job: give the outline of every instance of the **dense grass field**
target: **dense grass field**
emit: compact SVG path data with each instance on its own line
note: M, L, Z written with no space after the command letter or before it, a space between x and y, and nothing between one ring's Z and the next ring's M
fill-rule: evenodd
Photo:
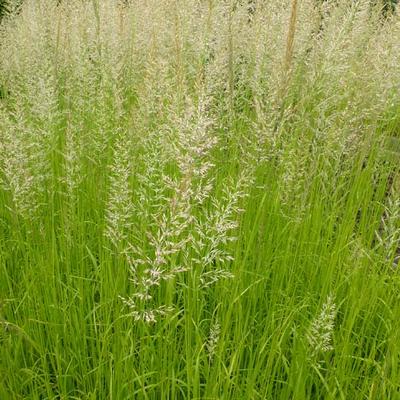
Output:
M400 14L382 11L381 2L360 1L275 0L250 2L233 0L67 0L29 0L3 18L0 30L0 400L80 399L84 400L167 399L242 400L252 399L400 399Z

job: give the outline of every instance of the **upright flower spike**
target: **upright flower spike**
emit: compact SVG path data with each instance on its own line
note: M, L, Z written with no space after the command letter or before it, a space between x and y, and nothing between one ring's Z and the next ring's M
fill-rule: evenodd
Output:
M128 235L131 225L131 221L133 209L132 198L132 193L129 182L132 171L129 140L126 134L121 133L116 141L114 151L114 159L110 169L111 176L110 181L110 190L106 213L106 218L107 224L105 234L118 250L122 250L127 244Z
M208 355L209 360L210 364L213 361L218 345L220 338L221 330L221 326L218 320L215 320L212 324L210 328L209 336L206 343L206 348Z
M144 157L148 172L140 175L142 197L154 192L154 184L151 177L159 179L162 168L154 176L155 166L157 171L161 164L167 172L162 172L161 191L164 195L159 197L150 214L142 213L140 218L148 219L149 226L145 246L133 243L129 244L125 252L130 268L133 294L126 298L122 298L124 304L128 306L134 319L152 322L167 314L171 307L166 305L157 305L156 290L163 282L172 280L183 272L194 271L201 289L206 289L222 279L232 278L233 274L222 266L234 259L225 247L235 239L233 232L238 227L237 216L241 211L238 201L247 195L247 189L252 183L251 174L243 173L237 180L229 179L222 197L213 195L213 180L210 174L214 167L211 154L217 142L212 129L212 121L207 112L207 101L202 98L196 106L189 105L183 116L172 120L165 135L154 135L144 147L144 151L149 151L148 155L160 154L153 149L159 147L161 160L167 160L159 165L152 157ZM170 163L175 163L177 168L173 170L164 167ZM203 205L207 199L209 202L207 208Z
M329 295L323 305L319 315L314 319L307 334L307 338L310 349L310 355L312 359L317 359L322 354L333 350L333 342L332 344L335 321L337 311L333 296ZM318 359L317 362L319 364Z

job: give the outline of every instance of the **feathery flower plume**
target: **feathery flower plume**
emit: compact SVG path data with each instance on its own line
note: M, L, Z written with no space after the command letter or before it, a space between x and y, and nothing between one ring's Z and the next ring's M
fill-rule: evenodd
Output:
M221 326L218 320L215 320L212 324L210 329L209 336L206 343L206 348L208 355L210 364L213 361L219 341L221 332Z
M211 160L211 152L217 141L211 130L212 122L207 113L207 102L201 98L196 107L188 106L182 118L174 119L165 135L161 136L165 142L160 147L154 143L147 143L148 149L160 148L161 154L161 165L150 159L150 176L157 178L164 188L155 205L146 209L153 210L151 214L142 213L143 217L150 218L145 247L132 244L126 249L126 256L129 263L134 292L129 298L121 298L130 309L130 313L137 321L154 322L158 317L166 315L172 306L168 305L156 306L155 289L165 281L171 281L183 272L192 271L198 275L200 288L206 289L222 279L232 278L233 274L221 267L233 259L225 247L236 238L231 233L239 226L236 219L241 210L238 202L247 195L246 188L253 182L249 173L243 173L236 181L228 179L224 194L217 198L212 195L213 187L213 180L210 174L214 165ZM146 188L142 197L145 198L154 191L153 183L146 181L143 174L139 179ZM168 165L173 160L177 169L172 173L162 172L162 165ZM204 205L206 201L211 205L208 210ZM160 134L154 139L160 140Z
M383 250L384 255L387 260L392 262L393 268L397 268L400 261L400 199L399 195L396 195L396 189L392 189L392 193L388 196L388 203L385 209L384 215L382 216L380 230L375 232L375 234L378 240L379 247Z
M110 185L109 198L106 211L106 220L107 222L105 234L110 240L116 248L122 250L125 245L128 238L128 233L131 226L131 219L133 210L132 197L132 193L129 182L132 171L130 148L128 137L125 133L120 133L116 141L114 151L114 159L110 169Z
M204 110L204 106L201 101L197 108L188 108L183 118L177 120L172 126L178 128L166 132L169 140L163 143L161 157L175 161L179 174L156 173L162 180L165 193L170 192L170 196L161 196L158 204L151 215L143 215L151 218L150 225L155 229L147 231L147 244L151 251L131 244L127 249L126 254L131 273L131 281L136 291L128 298L123 298L123 302L130 308L130 314L137 320L141 319L146 322L154 322L157 317L165 315L172 307L164 305L158 307L153 304L154 297L152 293L162 282L174 279L177 275L190 269L190 259L189 255L193 238L190 227L194 226L196 218L193 208L197 204L201 204L208 196L211 189L208 173L213 165L208 159L211 150L217 142L210 132L210 121ZM150 160L150 172L155 172L153 166L158 163ZM153 185L147 183L148 189L153 191ZM155 144L147 143L151 150ZM142 182L146 184L143 175Z
M334 329L334 324L336 316L336 307L333 296L329 295L326 301L323 305L320 313L313 321L306 336L310 347L310 356L314 359L323 353L333 350L332 340Z

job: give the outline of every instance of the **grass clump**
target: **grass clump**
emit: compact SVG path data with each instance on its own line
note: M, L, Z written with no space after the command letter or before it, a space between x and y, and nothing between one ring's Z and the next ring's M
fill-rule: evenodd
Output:
M400 391L398 319L400 212L399 154L400 104L400 19L396 11L382 19L381 8L369 2L256 1L249 5L244 1L69 1L27 0L2 21L0 47L0 399L394 399Z

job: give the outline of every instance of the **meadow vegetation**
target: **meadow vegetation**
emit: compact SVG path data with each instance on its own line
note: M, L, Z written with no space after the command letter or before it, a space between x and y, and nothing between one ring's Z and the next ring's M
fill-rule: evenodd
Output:
M231 0L70 0L66 1L26 0L21 8L8 7L0 32L0 399L191 399L400 399L400 286L399 263L400 231L400 15L395 11L382 13L383 2L359 1L276 0L247 2Z

